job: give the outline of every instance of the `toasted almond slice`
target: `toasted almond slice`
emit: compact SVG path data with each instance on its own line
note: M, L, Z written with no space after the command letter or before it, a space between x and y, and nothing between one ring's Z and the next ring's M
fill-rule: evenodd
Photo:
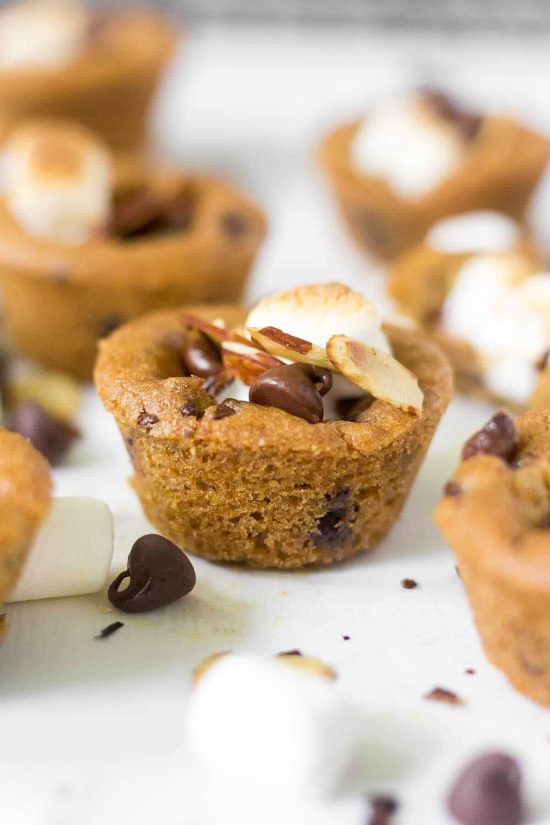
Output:
M221 319L217 319L213 322L210 322L191 314L185 313L181 313L180 318L181 322L184 326L196 329L202 332L218 344L220 344L225 341L234 341L249 344L249 339L238 334L239 333L224 326L220 326Z
M303 339L290 335L275 327L266 327L261 329L251 328L246 328L255 343L267 352L273 355L327 369L334 369L328 358L325 349Z
M222 343L222 356L225 367L247 385L252 385L265 371L282 363L279 359L248 344L243 344L238 341L227 341Z
M337 679L337 674L335 670L317 658L307 656L287 654L284 653L277 656L277 660L285 663L294 667L324 678L331 680Z
M418 384L416 377L405 367L388 353L343 335L336 335L331 337L327 345L327 354L334 367L349 380L375 397L409 413L421 415L423 403L423 393Z

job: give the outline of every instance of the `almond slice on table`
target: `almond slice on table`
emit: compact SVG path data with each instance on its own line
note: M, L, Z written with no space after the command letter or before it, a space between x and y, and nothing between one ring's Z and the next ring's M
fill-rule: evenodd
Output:
M264 350L272 355L290 359L295 362L300 362L332 370L333 366L328 359L325 349L308 341L286 333L275 327L267 327L259 329L249 327L245 329L251 336L253 341Z
M279 366L283 363L277 358L248 344L244 344L239 341L224 341L222 345L222 355L224 366L244 383L250 386L267 370L273 367Z
M405 367L388 353L343 335L336 335L331 337L327 344L327 354L334 368L356 385L375 397L409 413L421 415L423 403L423 393L418 384L416 377Z

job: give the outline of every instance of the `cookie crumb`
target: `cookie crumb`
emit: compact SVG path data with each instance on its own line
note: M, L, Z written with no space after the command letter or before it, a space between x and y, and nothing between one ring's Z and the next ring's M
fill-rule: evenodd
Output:
M351 639L352 638L348 635L342 635L342 639L345 641L347 641Z
M94 638L99 639L107 638L112 635L124 626L124 622L116 621L103 628Z
M464 701L454 692L445 688L437 686L424 695L425 699L449 704L457 706L464 704Z
M290 650L278 652L277 656L303 656L302 652L298 649L290 649Z
M467 675L474 675L476 674L476 670L472 668L468 668L464 670Z
M407 589L407 590L416 588L419 586L417 581L411 578L405 578L401 580L401 585L403 589Z

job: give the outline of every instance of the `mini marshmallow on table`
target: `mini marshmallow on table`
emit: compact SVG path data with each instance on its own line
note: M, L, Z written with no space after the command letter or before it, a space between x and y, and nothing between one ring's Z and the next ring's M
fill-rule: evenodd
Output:
M110 153L106 146L84 127L71 123L38 120L21 127L12 133L4 148L1 159L2 185L7 208L18 222L30 235L73 245L82 244L104 229L110 213L112 192L112 170Z
M245 653L227 653L218 657L201 673L191 699L188 717L188 729L190 745L194 753L213 771L251 782L260 782L294 792L308 792L322 796L336 789L350 766L358 743L360 720L358 714L331 677L304 666L313 661L296 656L268 658Z
M21 575L7 602L13 602L89 594L101 590L106 582L113 554L113 519L110 509L102 501L88 497L66 497L53 500L51 510L36 536Z

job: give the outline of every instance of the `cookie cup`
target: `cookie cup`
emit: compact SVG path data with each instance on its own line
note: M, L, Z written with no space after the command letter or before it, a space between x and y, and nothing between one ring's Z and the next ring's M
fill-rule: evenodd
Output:
M320 163L332 189L341 213L356 243L366 251L383 260L391 261L399 254L422 240L431 226L443 217L479 209L487 209L503 212L518 220L523 218L531 195L550 157L550 141L510 119L493 117L486 117L477 136L470 143L463 163L451 174L424 196L417 199L402 198L383 178L366 175L354 166L351 159L351 145L360 125L359 121L339 127L328 134L321 143L319 154Z
M80 122L99 134L117 151L126 151L141 147L146 139L150 106L161 75L177 44L177 36L166 22L154 12L133 10L128 12L113 12L97 18L97 25L92 19L92 35L80 55L63 66L52 68L22 67L0 70L0 142L4 139L15 126L27 120L43 117L70 119Z
M471 458L461 464L446 489L448 493L435 510L435 521L454 551L460 576L465 586L486 655L493 664L503 671L514 687L539 703L550 706L550 545L550 410L535 410L516 419L520 450L511 465L494 456L484 455Z
M164 312L130 323L102 342L94 377L105 408L114 415L134 466L133 484L147 516L159 531L181 547L212 560L268 568L298 568L308 565L334 563L374 548L386 534L398 516L438 422L452 394L451 370L440 352L417 333L393 327L386 328L397 358L416 374L425 395L423 413L419 416L401 411L381 401L374 401L355 423L340 421L312 425L279 409L229 399L219 408L199 378L182 376L179 355L186 335L179 312ZM243 322L244 312L224 307L191 310L205 318L224 317L228 326ZM187 414L193 408L199 416Z
M190 227L165 234L153 233L132 239L121 240L113 237L97 238L83 245L71 246L30 236L15 220L0 199L0 284L4 298L4 321L10 339L18 351L48 366L82 379L91 379L99 339L127 320L157 309L195 302L237 301L243 292L252 263L265 233L265 221L260 211L233 187L219 180L199 175L176 174L189 194L191 218ZM127 188L139 180L125 167L120 186ZM159 171L159 186L173 187L174 177ZM228 217L237 219L242 230L236 233L223 222Z
M37 530L49 510L51 495L51 480L48 462L23 437L0 428L0 639L2 638L4 627L2 604L16 583Z

